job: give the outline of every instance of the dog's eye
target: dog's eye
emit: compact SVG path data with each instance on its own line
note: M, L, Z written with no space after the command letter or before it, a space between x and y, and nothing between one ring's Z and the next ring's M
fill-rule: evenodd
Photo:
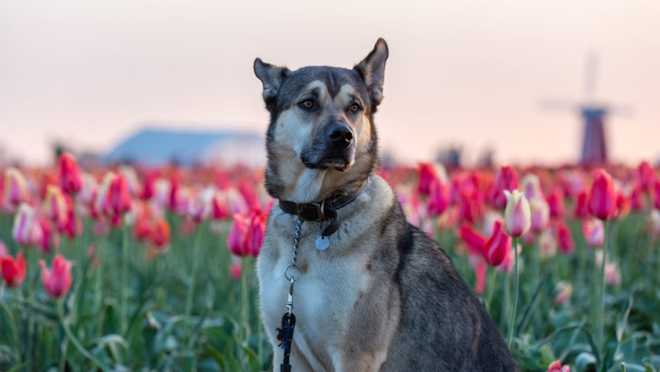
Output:
M348 111L351 113L357 113L361 111L362 109L362 107L357 103L353 103L348 107Z
M316 102L312 99L308 99L310 98L300 101L298 104L299 107L304 110L309 111L313 110L316 106Z

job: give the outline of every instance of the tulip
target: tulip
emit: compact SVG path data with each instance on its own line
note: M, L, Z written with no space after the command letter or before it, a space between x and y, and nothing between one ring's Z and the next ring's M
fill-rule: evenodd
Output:
M211 201L212 210L211 213L213 219L218 221L221 220L226 220L229 216L229 211L227 203L227 199L226 196L217 192L213 197Z
M624 217L630 212L631 208L631 200L625 195L621 192L618 192L616 198L616 206L615 217L618 218Z
M636 174L638 183L642 190L643 191L649 191L653 186L655 178L656 178L654 169L648 161L643 161L638 165Z
M449 204L449 196L447 186L443 182L437 179L431 183L428 204L427 208L429 216L438 216L442 214L447 208Z
M60 298L66 295L71 288L72 280L71 268L72 263L60 255L56 255L52 262L52 269L48 268L43 260L38 261L41 269L41 280L46 293L50 296L56 299Z
M600 247L603 245L605 237L604 226L603 222L597 219L590 219L584 221L582 227L584 237L588 245L593 248Z
M566 254L570 254L574 249L574 242L572 237L571 232L564 222L562 221L556 225L556 230L557 240L559 243L559 247L562 253Z
M158 218L154 223L151 230L150 239L153 245L158 249L162 249L168 245L170 240L170 228L168 222L163 218Z
M430 195L432 184L438 180L438 176L435 168L433 164L429 163L419 163L418 166L419 182L418 180L417 192L421 195L425 196Z
M155 193L155 185L158 178L158 172L154 171L147 171L144 177L144 180L142 184L142 188L140 192L140 198L144 200L149 200L154 197Z
M43 205L44 210L49 219L59 228L63 228L67 221L67 202L61 189L58 186L52 185L47 186L46 196Z
M548 195L546 199L549 207L550 214L551 220L559 220L563 218L564 214L564 199L562 191L560 189L556 189Z
M70 195L78 193L82 186L81 172L75 159L70 153L65 152L60 155L58 162L58 171L59 185L64 192Z
M503 209L506 205L506 197L504 193L505 190L511 191L518 188L518 175L514 168L510 166L504 166L499 169L496 175L495 183L491 189L491 192L489 198L489 202L497 209Z
M245 247L244 243L250 224L250 219L248 216L241 214L234 214L233 218L233 222L230 229L229 233L227 237L227 243L228 247L233 254L241 257L249 255L250 252L245 251Z
M607 220L613 217L616 210L616 193L614 184L612 178L606 171L599 169L596 173L588 198L588 208L591 215L601 220Z
M459 202L458 206L459 216L460 220L466 222L471 223L475 223L483 213L482 201L478 192L474 191L462 191L459 195Z
M463 224L459 229L459 235L468 248L472 255L482 256L481 255L484 247L486 243L486 239L476 231L468 224Z
M26 180L22 173L17 168L9 168L5 171L3 191L3 202L2 206L8 210L12 211L22 203L28 201L28 185Z
M549 207L545 199L539 198L535 198L530 201L531 223L531 230L536 233L539 233L546 229L548 225L550 217Z
M499 266L504 260L508 252L511 248L511 239L503 230L503 225L501 221L495 221L494 230L492 234L485 244L482 249L482 253L487 262L492 266Z
M539 198L539 199L544 198L542 188L541 190L540 182L538 176L531 174L526 174L523 178L521 182L523 192L529 201L533 200Z
M26 261L22 253L18 253L15 259L8 255L0 256L0 272L7 286L11 288L15 288L21 285L25 278L26 274Z
M263 244L265 233L267 214L260 210L255 210L252 214L245 238L245 243L244 252L247 252L254 257L257 257Z
M519 237L526 233L531 228L531 213L529 204L524 194L517 190L511 191L505 190L504 192L507 199L507 202L505 210L505 219L507 231L511 237Z
M21 204L15 216L12 232L13 239L18 243L22 245L28 245L34 243L35 239L35 228L36 218L34 209L27 204Z
M588 198L588 192L585 190L581 190L577 195L575 203L574 216L577 219L581 219L583 220L589 217Z
M110 172L103 179L97 199L96 206L98 212L103 214L109 218L113 226L117 226L120 222L123 215L130 210L132 204L127 183L123 175Z
M39 219L39 223L38 226L40 230L39 238L37 243L40 250L44 253L49 253L55 247L59 245L58 238L51 225L51 222L46 218L44 217Z
M570 372L570 366L566 365L562 366L561 361L557 360L553 362L548 366L547 372Z
M558 245L557 240L553 234L549 230L545 230L539 235L538 242L539 250L539 254L541 258L547 258L552 257L556 255L557 247Z
M632 211L638 212L644 209L645 208L643 198L643 192L640 186L639 185L635 185L630 193L629 200L630 198L630 207Z

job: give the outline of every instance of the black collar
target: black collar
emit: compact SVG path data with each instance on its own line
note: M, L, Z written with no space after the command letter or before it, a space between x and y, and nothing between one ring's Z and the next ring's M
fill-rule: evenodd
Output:
M351 203L357 198L366 187L368 180L356 191L351 193L340 191L319 202L299 203L283 200L279 200L279 206L285 213L297 216L304 221L321 222L331 221L330 225L324 229L322 235L328 236L335 232L339 226L337 222L337 211Z

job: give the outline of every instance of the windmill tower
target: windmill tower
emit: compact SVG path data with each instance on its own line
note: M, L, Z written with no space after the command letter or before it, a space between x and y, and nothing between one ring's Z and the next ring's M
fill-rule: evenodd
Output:
M605 126L610 114L621 114L629 117L631 110L626 106L616 107L602 102L598 102L595 98L595 90L597 75L598 61L597 57L594 53L590 53L587 58L585 69L585 81L584 85L585 99L582 103L569 103L557 101L547 101L542 104L545 108L553 110L569 110L573 112L577 112L583 121L583 127L582 142L580 156L580 164L585 165L595 165L607 163L609 159L608 154L607 138Z

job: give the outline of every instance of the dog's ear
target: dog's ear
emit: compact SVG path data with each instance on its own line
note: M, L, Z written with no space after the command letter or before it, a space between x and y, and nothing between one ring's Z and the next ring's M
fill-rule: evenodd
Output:
M263 89L262 96L269 110L271 105L276 97L283 82L288 76L290 72L289 68L276 66L263 62L260 58L256 58L253 65L254 72L257 77L263 84Z
M389 52L387 44L383 38L379 38L376 43L372 51L360 62L354 68L360 75L367 86L369 94L373 104L376 106L382 101L383 95L383 90L385 67Z

